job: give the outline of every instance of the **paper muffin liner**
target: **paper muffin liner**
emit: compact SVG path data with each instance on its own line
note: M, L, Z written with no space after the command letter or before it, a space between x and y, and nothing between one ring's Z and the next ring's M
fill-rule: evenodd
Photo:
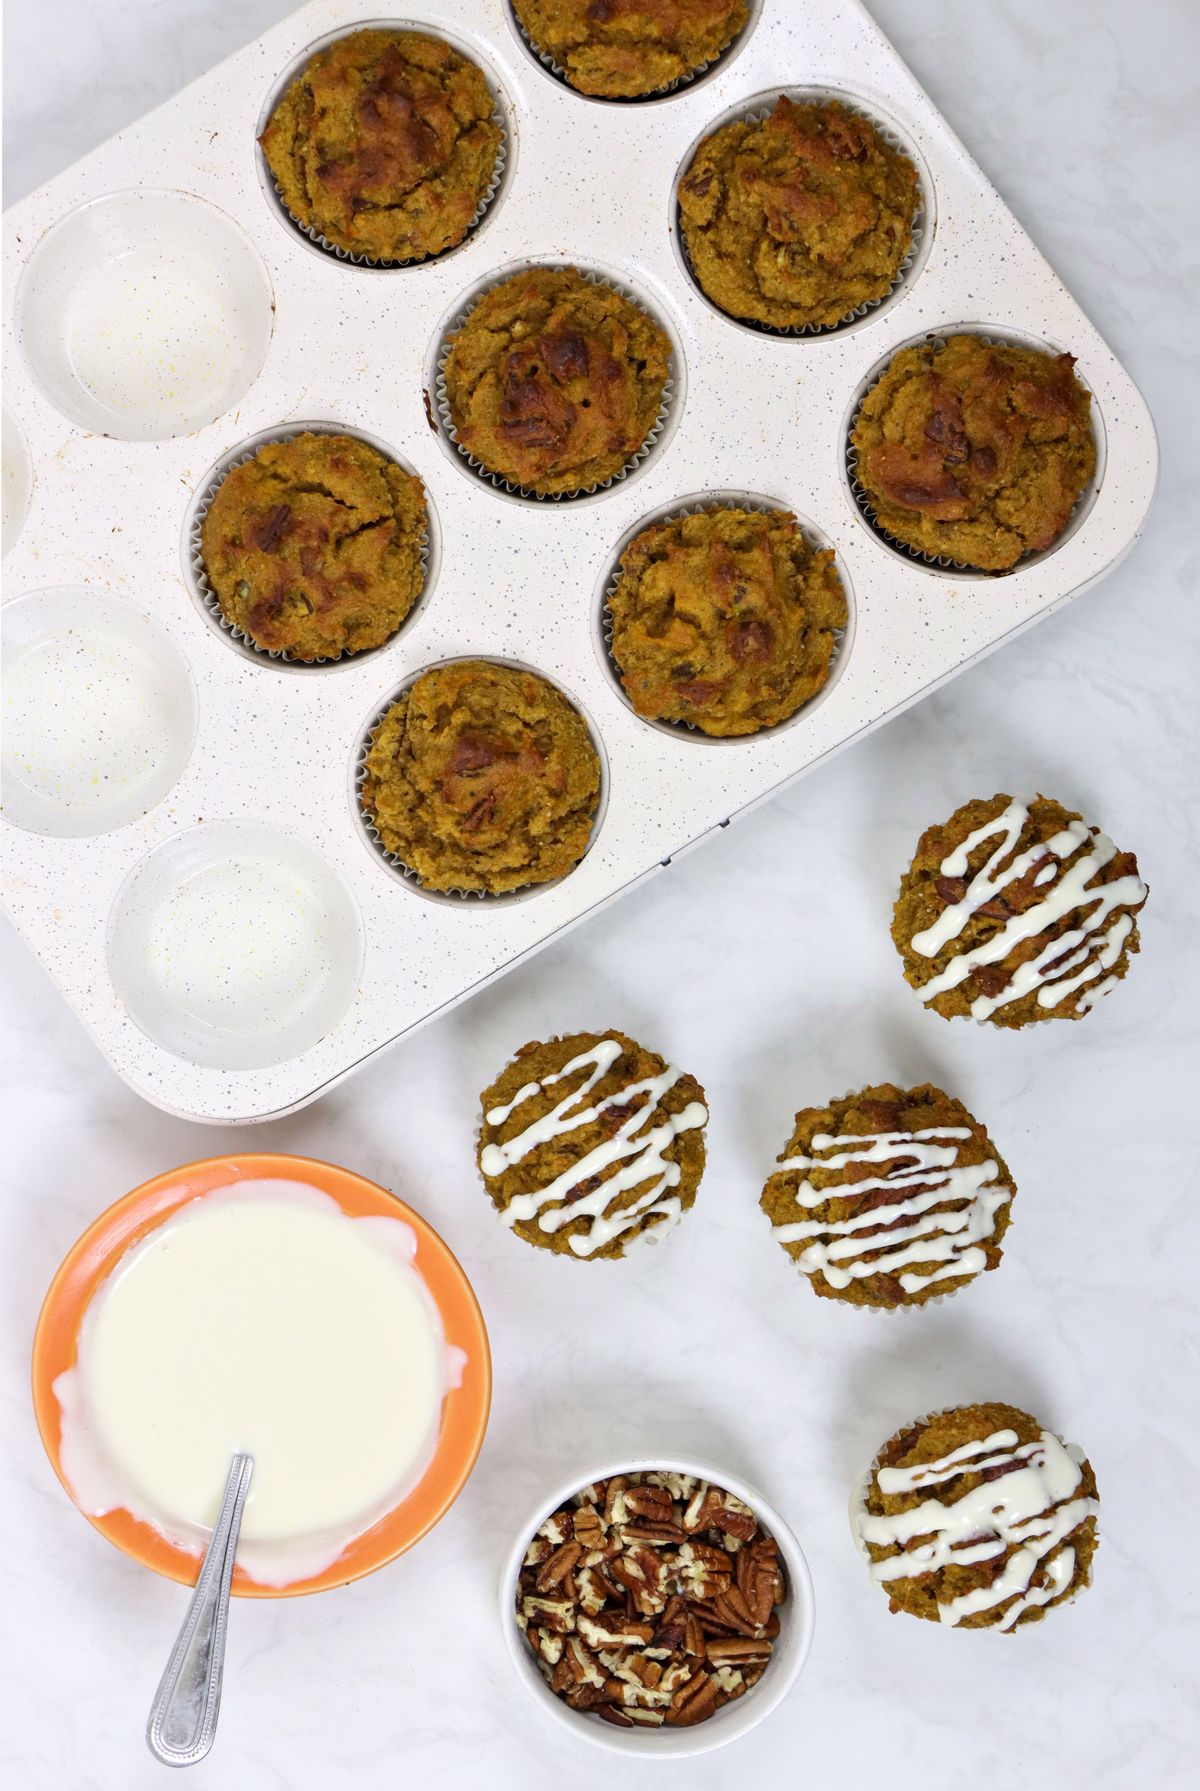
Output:
M208 578L202 551L202 527L216 493L232 471L254 459L264 447L294 440L305 434L346 435L363 442L411 476L419 477L414 470L380 443L356 429L328 422L294 424L253 438L253 445L220 464L195 504L187 535L187 562L195 594L208 615L226 637L243 652L261 661L298 670L315 670L345 663L364 661L387 648L414 619L426 596L429 578L430 540L428 496L425 492L426 522L419 544L423 583L406 615L391 636L377 647L307 660L292 657L287 651L264 649L225 615L218 597Z
M945 572L985 580L1005 578L1052 553L1068 539L1098 483L1100 466L1097 442L1097 469L1088 485L1080 493L1057 537L1047 548L1026 553L1013 566L1003 569L986 569L943 555L933 555L915 548L893 536L879 521L870 497L858 477L857 455L853 438L863 405L891 368L897 355L905 348L917 346L921 341L934 345L939 352L946 346L950 336L937 330L896 346L884 365L860 394L846 430L845 467L853 501L872 532L896 553L916 563ZM1035 346L997 332L963 327L952 330L949 334L970 334L989 346ZM1088 387L1090 402L1089 414L1094 440L1096 436L1095 395ZM1045 353L1053 352L1045 345L1040 345Z
M599 789L587 846L577 863L559 877L541 882L529 882L501 892L478 889L432 889L423 883L418 873L387 848L364 804L363 791L367 778L367 759L377 731L394 705L426 672L457 661L443 661L423 667L404 680L373 715L360 740L353 766L354 804L358 821L373 852L411 889L426 900L456 905L471 904L492 906L521 900L558 886L577 869L594 845L603 821L608 799L608 765L594 724L568 692L534 668L480 654L462 656L483 663L527 671L551 684L583 719L599 763Z
M766 515L782 513L793 516L808 546L816 553L832 548L832 544L799 519L789 505L738 492L715 498L710 502L681 505L638 526L614 560L604 591L601 610L601 635L609 670L626 704L633 709L623 684L621 669L613 651L613 620L610 603L620 579L622 555L644 529L691 516L735 508ZM777 723L768 724L751 733L729 736L709 734L692 722L659 717L647 717L634 710L640 722L675 737L717 746L746 744L777 733L797 722L812 705L825 695L839 673L845 640L850 624L834 631L835 643L825 682L792 713ZM850 589L835 550L835 566L849 605Z
M848 1504L848 1516L852 1538L860 1555L870 1565L872 1561L868 1546L860 1534L858 1520L867 1509L867 1500L872 1479L879 1468L883 1466L882 1453L887 1444L903 1429L925 1426L941 1416L950 1415L964 1405L985 1402L964 1400L951 1407L938 1408L907 1421L904 1426L898 1427L883 1442L868 1466L852 1486ZM1090 1570L1089 1577L1069 1594L1056 1600L1055 1605L1066 1605L1075 1601L1091 1584ZM1074 1445L1069 1444L1056 1432L1051 1432L1074 1459L1080 1462L1084 1459L1083 1452ZM1099 1526L1097 1521L1097 1547Z
M307 224L290 210L260 145L256 145L269 186L283 220L326 254L346 264L375 271L391 271L422 266L442 259L466 245L479 227L499 191L507 165L510 134L506 113L494 90L488 71L472 54L438 32L424 26L403 27L390 21L361 21L346 29L332 34L309 46L280 80L271 110L263 116L262 129L292 83L301 76L315 55L343 37L367 28L410 29L422 35L438 37L457 53L479 68L495 101L491 117L501 133L491 178L460 241L424 255L397 259L378 258L345 249L326 238L313 226Z
M912 222L908 246L886 293L853 307L833 323L777 326L728 312L705 292L691 259L676 197L675 214L675 234L680 256L698 294L719 316L745 329L771 337L787 339L828 336L844 330L891 302L900 292L923 249L930 210L924 165L895 127L858 100L838 90L810 90L781 88L775 97L787 96L799 104L817 104L834 99L847 111L866 120L891 149L904 156L917 170L919 200ZM757 106L724 118L706 134L702 142L730 123L762 124L770 116L773 106ZM677 172L675 186L688 170L699 144L689 154L688 164Z
M557 493L540 493L530 487L520 486L492 471L460 444L452 418L445 380L445 366L454 338L483 297L522 269L509 269L475 292L470 301L445 328L437 356L434 387L434 399L441 427L460 460L482 481L507 494L534 503L564 503L587 497L623 481L643 463L660 438L675 398L676 383L670 372L664 386L658 413L642 443L619 470L604 480ZM572 263L531 263L561 269L571 267L590 283L613 291L646 314L664 331L670 344L672 362L676 355L674 339L656 312L632 290L603 275Z
M757 22L760 0L750 0L745 24L717 54L663 86L635 95L586 94L571 81L566 70L534 41L514 7L509 3L508 10L514 27L531 55L562 85L579 98L589 101L617 105L631 105L644 104L666 98L690 86L717 67L742 44Z

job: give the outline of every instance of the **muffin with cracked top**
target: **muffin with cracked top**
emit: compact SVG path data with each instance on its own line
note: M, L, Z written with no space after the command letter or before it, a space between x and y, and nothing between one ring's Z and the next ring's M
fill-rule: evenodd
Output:
M514 13L534 48L553 62L573 89L593 97L635 99L658 93L710 63L726 49L742 31L750 14L746 0L512 0Z

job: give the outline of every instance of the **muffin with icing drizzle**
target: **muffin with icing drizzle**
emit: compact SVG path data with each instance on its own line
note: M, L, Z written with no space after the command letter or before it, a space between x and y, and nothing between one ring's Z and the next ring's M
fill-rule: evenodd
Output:
M630 99L651 95L696 72L723 52L743 28L749 15L745 0L639 0L512 0L514 14L535 49L553 62L573 89L594 97Z
M368 28L349 33L317 52L283 94L259 141L288 213L302 226L346 253L380 261L409 261L441 253L463 241L494 184L502 139L495 102L481 69L440 38L414 31Z
M488 473L538 496L571 494L603 484L622 471L647 443L665 402L672 346L664 330L637 302L569 267L541 266L521 270L486 291L453 334L443 364L446 404L457 445Z
M693 1204L705 1164L703 1129L708 1118L703 1089L694 1078L614 1029L526 1044L481 1097L483 1112L478 1161L487 1189L505 1224L530 1244L575 1258L620 1258L648 1238L661 1238Z
M1025 801L1001 793L988 800L972 800L923 834L895 904L892 933L909 982L942 1018L967 1017L1011 1029L1053 1018L1080 1019L1124 977L1140 942L1136 918L1148 895L1133 854L1119 851L1106 835L1057 802L1039 795Z
M371 735L360 796L363 811L385 849L430 890L494 895L556 880L571 871L587 851L600 794L600 760L585 719L563 693L541 676L517 666L468 659L435 667L420 675L387 710Z
M910 245L920 189L913 161L886 141L869 120L833 101L798 103L782 94L765 120L736 119L703 140L678 185L681 234L697 284L714 305L734 318L780 330L831 326L890 292Z
M994 1628L1006 1633L1042 1618L1049 1608L1068 1601L1090 1583L1092 1558L1097 1547L1098 1490L1091 1466L1077 1447L1064 1443L1021 1409L998 1402L946 1410L905 1427L886 1443L865 1478L850 1515L857 1542L870 1561L871 1578L888 1594L891 1610L962 1628Z
M998 1265L1016 1186L984 1128L961 1103L930 1084L907 1090L885 1083L796 1114L793 1134L759 1200L777 1239L819 1295L855 1305L889 1309L916 1306L963 1287L977 1275Z
M876 524L892 539L915 552L985 571L1002 572L1013 568L1026 554L1045 550L1058 539L1095 471L1096 451L1090 416L1090 395L1074 375L1075 358L961 333L941 343L930 339L899 351L864 399L852 429L857 481Z
M750 735L789 719L827 682L839 634L848 621L847 598L830 550L814 549L789 511L751 512L733 505L665 518L642 530L622 553L618 578L607 600L612 655L628 698L640 716L687 724L712 737Z

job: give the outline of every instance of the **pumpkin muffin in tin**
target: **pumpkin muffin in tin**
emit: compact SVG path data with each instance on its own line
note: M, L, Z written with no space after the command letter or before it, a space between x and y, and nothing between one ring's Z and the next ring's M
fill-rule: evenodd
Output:
M514 273L486 291L452 334L442 367L448 416L456 443L489 474L541 497L586 491L617 476L645 446L663 412L670 370L671 342L663 329L637 302L569 267L539 266Z
M350 435L305 432L291 439L268 444L226 474L211 499L201 522L200 544L203 573L226 621L262 650L304 663L377 648L396 633L424 586L427 509L422 482L367 443Z
M694 74L720 55L742 31L750 13L745 0L625 0L512 0L513 12L534 49L557 69L570 86L588 96L632 100L653 95Z
M882 1083L796 1115L793 1133L762 1193L760 1204L772 1222L775 1237L820 1296L851 1304L893 1310L921 1305L957 1290L999 1263L1015 1189L1010 1173L985 1130L962 1103L929 1084L907 1090Z
M555 686L531 671L486 661L462 661L431 668L392 703L371 734L360 795L363 812L387 852L429 890L497 894L557 880L573 869L587 850L600 795L601 764L585 719Z
M1124 977L1140 942L1136 918L1148 895L1132 853L1120 851L1105 834L1059 803L1039 795L1026 801L999 794L965 803L945 823L929 828L922 836L895 905L892 932L908 980L928 1006L945 1018L967 1017L1012 1029L1054 1018L1080 1019Z
M692 1206L704 1168L705 1093L696 1080L615 1029L526 1044L483 1094L478 1163L489 1193L505 1224L531 1245L575 1258L619 1258L647 1238L661 1237Z
M919 198L918 174L910 158L888 143L868 119L832 100L799 103L782 94L766 119L730 121L702 142L678 185L678 201L683 242L696 280L709 299L731 317L780 331L832 326L891 291L909 251Z
M1093 1469L1078 1448L1064 1443L1023 1410L1003 1403L982 1403L943 1411L908 1425L885 1443L864 1481L850 1513L857 1542L870 1561L871 1576L889 1596L891 1610L955 1627L1011 1631L1042 1619L1048 1609L1070 1600L1090 1583L1097 1538L1098 1493Z
M1007 572L1027 554L1053 546L1096 470L1096 451L1090 416L1090 395L1074 375L1074 358L960 332L942 343L931 340L900 350L863 401L852 429L856 481L874 522L892 539L917 553L985 571Z
M286 208L296 221L345 253L383 262L407 261L436 255L462 242L494 187L503 138L492 93L481 69L440 38L413 31L369 28L349 33L318 51L283 93L259 141Z
M622 553L618 575L607 601L612 656L633 709L647 718L685 723L710 736L747 736L788 719L818 692L827 680L840 631L848 620L847 602L831 551L811 548L794 516L785 511L749 511L732 504L666 518L641 531Z

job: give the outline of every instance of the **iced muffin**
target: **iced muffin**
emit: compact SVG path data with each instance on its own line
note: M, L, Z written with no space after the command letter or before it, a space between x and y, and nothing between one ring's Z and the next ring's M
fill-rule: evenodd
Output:
M477 1159L488 1191L505 1224L531 1245L575 1258L619 1258L648 1237L662 1237L693 1204L704 1167L705 1093L696 1080L614 1029L602 1034L573 1035L525 1045L480 1098L484 1114Z
M832 101L797 104L784 94L762 122L732 121L705 139L679 183L678 202L683 241L698 284L713 303L734 318L783 330L835 324L863 305L883 298L892 287L910 245L919 196L917 172L909 158L889 144L868 120Z
M267 445L227 474L212 498L200 528L204 574L226 620L264 650L300 661L334 658L380 646L400 628L424 586L427 513L422 482L363 441L348 435L304 433L290 440Z
M892 1309L917 1305L965 1286L975 1276L998 1265L1015 1189L1010 1173L984 1128L960 1102L930 1084L907 1090L886 1083L797 1114L793 1133L759 1201L773 1225L774 1235L819 1295L851 1304Z
M892 932L908 980L930 1008L946 1018L967 1017L1010 1028L1055 1018L1080 1019L1124 977L1140 942L1135 918L1149 894L1131 853L1120 852L1107 836L1058 803L1039 795L1026 801L999 794L988 800L972 800L923 834L895 904Z
M831 552L812 549L791 513L755 513L727 506L655 523L636 536L621 557L618 580L608 599L612 652L625 690L636 711L647 718L684 722L712 736L749 735L791 717L827 680L839 632L847 623L847 600Z
M857 480L879 527L901 544L920 553L986 571L1007 571L1029 553L1046 549L1058 538L1095 471L1096 451L1090 420L1090 396L1074 376L1074 358L958 333L941 345L931 340L899 351L864 400L852 431Z
M493 97L481 69L439 38L411 31L370 28L352 32L317 52L281 97L259 142L288 211L301 224L348 253L382 261L407 261L441 253L463 241L492 186L502 139Z
M588 95L607 98L639 98L659 92L713 61L743 29L749 15L746 0L601 0L512 0L513 11L536 51L550 59L574 89Z
M900 1431L880 1451L851 1515L857 1540L869 1558L872 1578L887 1592L892 1611L965 1628L992 1628L1005 1632L1041 1620L1049 1608L1067 1601L1089 1584L1097 1539L1098 1496L1094 1473L1080 1450L1062 1441L1017 1407L991 1403L960 1407L920 1420Z
M642 307L608 286L586 279L576 269L546 266L519 271L484 293L452 338L444 363L445 391L457 444L492 474L540 496L587 490L612 478L639 452L653 428L664 402L670 367L670 339Z
M572 870L587 849L600 793L600 762L585 720L561 692L533 672L483 661L462 661L427 670L391 705L371 736L361 794L362 809L385 847L430 890L497 893L552 881Z

